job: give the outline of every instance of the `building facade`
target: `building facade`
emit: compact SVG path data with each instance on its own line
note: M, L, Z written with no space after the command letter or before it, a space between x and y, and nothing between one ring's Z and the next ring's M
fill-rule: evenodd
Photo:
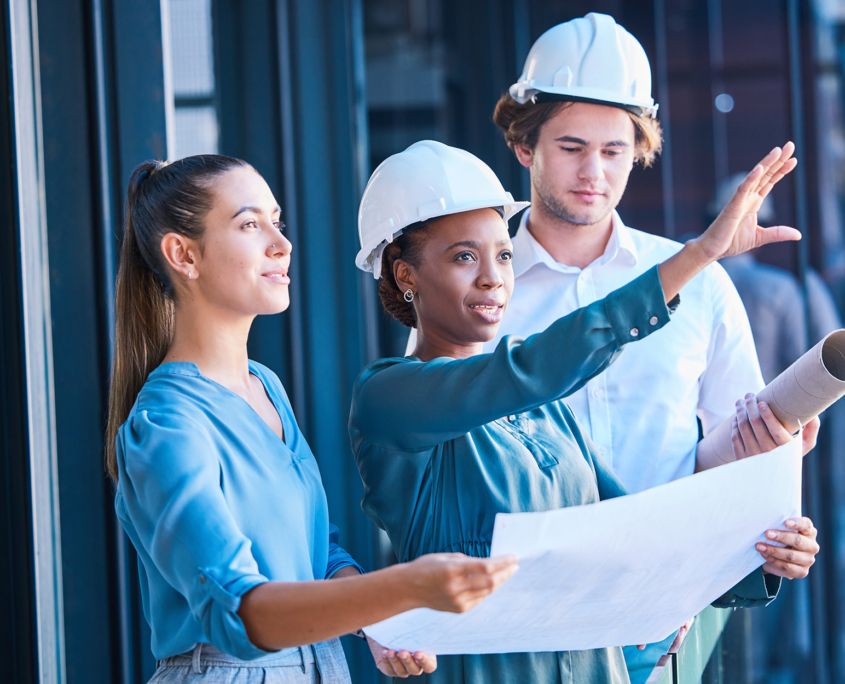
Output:
M290 311L255 322L249 353L280 376L321 467L333 519L341 528L343 545L369 570L393 562L388 544L360 510L362 486L351 455L346 427L352 383L367 361L403 350L406 331L382 314L372 277L356 270L358 201L370 172L382 159L425 137L466 148L489 163L517 199L528 199L528 181L491 121L494 103L519 74L531 43L550 26L593 11L608 12L640 39L651 59L655 94L665 132L664 153L655 168L634 171L620 212L628 225L674 238L702 231L716 187L728 176L746 170L773 145L794 139L801 166L773 195L777 221L803 230L802 243L768 247L758 258L804 278L811 266L824 277L839 304L845 301L842 201L845 196L845 11L838 0L324 0L6 0L0 22L2 53L0 125L0 299L0 436L0 614L4 623L0 657L13 682L141 684L155 670L141 608L135 554L113 515L113 489L103 469L103 437L114 315L113 288L125 190L133 167L147 158L172 159L199 152L218 152L247 159L267 180L280 202L294 249ZM845 461L840 443L841 421L827 420L817 454L805 462L806 508L820 529L823 551L809 581L787 587L788 607L778 615L784 626L767 633L752 620L734 617L706 675L714 681L836 682L845 670ZM349 637L344 643L355 682L375 682L378 677L364 644Z

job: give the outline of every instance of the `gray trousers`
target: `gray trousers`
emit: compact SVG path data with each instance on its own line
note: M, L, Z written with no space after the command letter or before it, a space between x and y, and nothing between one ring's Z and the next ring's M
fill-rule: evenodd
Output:
M201 683L208 684L352 684L339 638L308 646L286 649L255 660L244 661L222 652L209 644L197 644L192 651L158 661L158 667L149 684Z

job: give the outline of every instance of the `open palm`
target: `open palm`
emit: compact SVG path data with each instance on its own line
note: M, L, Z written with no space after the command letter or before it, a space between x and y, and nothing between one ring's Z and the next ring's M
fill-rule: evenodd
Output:
M795 145L789 141L783 148L776 147L748 174L726 206L704 234L698 240L706 255L712 259L718 259L739 254L769 243L801 239L800 232L788 226L760 227L757 223L757 212L766 196L770 193L775 184L795 168L797 161L793 156Z

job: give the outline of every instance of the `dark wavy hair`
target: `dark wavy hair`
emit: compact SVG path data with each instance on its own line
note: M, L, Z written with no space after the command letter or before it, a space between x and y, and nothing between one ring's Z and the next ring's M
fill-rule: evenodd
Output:
M386 312L405 326L411 328L417 327L417 320L413 302L407 302L395 279L394 272L394 263L400 259L414 266L419 265L423 248L429 236L430 223L421 227L415 228L404 233L398 237L385 248L382 257L381 277L378 291L379 297Z

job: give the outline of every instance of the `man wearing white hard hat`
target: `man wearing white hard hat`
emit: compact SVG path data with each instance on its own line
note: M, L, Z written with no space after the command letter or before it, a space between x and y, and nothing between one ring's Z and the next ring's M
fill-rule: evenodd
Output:
M682 248L681 244L627 227L615 209L624 192L630 172L637 162L648 167L660 150L661 137L647 56L639 42L610 16L593 13L551 28L532 45L521 77L497 103L494 119L520 163L530 170L532 207L523 217L514 241L515 294L497 337L484 348L489 352L504 335L528 336L542 330L559 317L609 294ZM566 400L605 458L629 490L635 493L694 473L700 421L705 434L738 410L736 398L764 387L747 316L735 289L722 267L713 263L684 289L684 302L671 326L628 350L608 369ZM633 683L644 681L669 642L639 652L625 650ZM745 409L752 418L774 416L752 395L746 395ZM805 431L805 441L814 443L817 423Z

